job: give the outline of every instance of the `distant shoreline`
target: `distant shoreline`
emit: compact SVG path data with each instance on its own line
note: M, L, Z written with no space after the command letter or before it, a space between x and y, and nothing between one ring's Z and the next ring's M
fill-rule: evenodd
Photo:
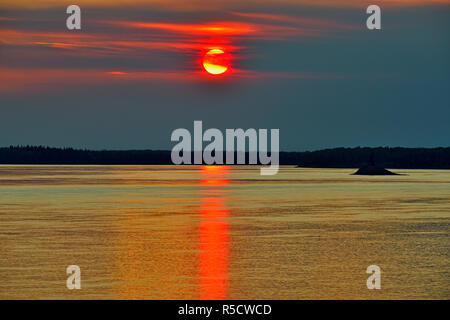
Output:
M292 165L307 168L346 168L350 169L359 168L368 164L373 159L377 166L393 169L450 169L450 147L426 148L379 147L375 148L367 147L358 147L354 148L338 148L301 152L280 152L280 165ZM124 150L120 151L110 150L104 150L98 151L68 148L55 148L39 146L13 146L0 148L0 164L18 165L22 164L57 165L171 165L171 151L165 150Z

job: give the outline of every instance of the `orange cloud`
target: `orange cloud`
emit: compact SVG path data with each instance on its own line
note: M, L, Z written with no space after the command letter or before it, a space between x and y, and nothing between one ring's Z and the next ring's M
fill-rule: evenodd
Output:
M0 92L5 93L24 92L35 93L45 91L53 91L56 89L70 88L74 85L89 87L93 85L113 84L120 85L129 82L172 80L181 81L198 78L199 76L196 72L176 71L138 71L140 72L133 71L129 72L121 71L109 71L97 69L33 69L11 68L0 68Z
M277 14L273 14L250 12L232 12L233 15L240 17L254 19L258 20L279 22L286 23L294 24L299 26L328 28L341 29L356 29L356 27L340 23L335 21L316 18L309 18Z
M17 30L19 29L0 29L1 33L1 37L0 41L2 44L21 45L25 45L30 44L41 41L58 42L65 43L63 42L84 41L90 39L95 39L95 35L92 35L84 33L53 32L49 31Z
M228 14L229 21L209 21L197 23L180 23L145 21L90 21L94 24L102 24L101 28L102 32L79 32L24 30L9 28L1 29L0 45L17 47L9 53L11 57L19 51L23 58L32 56L33 60L45 63L50 69L25 69L3 68L0 74L1 92L45 90L58 86L113 83L121 84L132 81L171 80L175 81L186 80L203 80L205 75L201 72L193 71L196 65L202 64L191 57L195 54L199 60L206 49L219 46L234 55L233 59L246 59L242 40L254 39L269 40L279 40L291 37L296 40L311 36L318 36L341 30L355 29L354 27L334 21L286 15L233 11ZM72 57L95 58L113 55L131 61L136 58L142 58L149 61L149 53L153 50L183 53L189 57L190 62L182 65L183 70L171 63L167 64L175 70L151 71L118 70L113 64L109 70L95 70L88 67L97 64L98 60L87 61L86 70L66 69L54 69L58 64L52 64L56 52ZM254 79L304 77L313 78L316 76L308 74L259 72L240 70L234 65L228 76L241 79ZM55 49L53 50L32 50L41 47ZM137 30L123 30L125 28L131 28ZM234 44L238 38L238 45Z
M122 70L81 69L50 69L0 68L0 93L14 93L19 92L36 93L48 91L62 90L76 86L90 88L94 85L119 85L141 83L147 83L153 81L208 81L207 77L204 72L199 71L181 70L148 71ZM322 75L303 73L263 72L234 69L224 80L236 79L253 79L257 80L275 78L273 79L286 78L303 78L314 79L336 77L332 75Z
M165 41L156 41L147 37L143 38L142 37L130 38L127 36L117 36L106 34L97 34L58 32L37 31L6 29L0 29L2 36L0 41L3 45L22 46L36 46L52 48L64 50L66 54L78 54L83 53L93 56L131 53L136 50L156 50L169 51L192 50L199 51L209 47L212 44L206 39L184 39L181 41L178 39L169 39ZM240 47L232 45L225 39L221 39L214 44L225 46L230 50L236 50Z
M121 21L117 22L111 21L106 23L135 28L154 29L164 30L174 32L187 33L197 35L235 35L250 34L256 31L251 24L235 22L220 22L216 23L194 24L185 24L163 23L141 22L135 22Z
M1 29L2 37L0 41L3 45L39 46L65 50L67 55L74 52L89 54L94 56L129 53L135 50L161 50L170 51L193 50L197 51L204 50L212 45L220 45L225 47L229 50L238 50L238 46L233 45L230 37L260 38L265 40L282 39L298 36L317 36L330 30L348 29L350 27L334 22L286 16L254 13L241 13L235 12L234 16L241 18L263 20L256 23L233 21L209 22L193 24L152 22L120 21L99 21L95 22L122 28L133 28L145 30L160 30L169 32L165 37L151 33L142 33L135 35L117 33L113 30L109 30L103 33L37 31L31 30ZM276 25L277 21L291 22L295 25ZM268 20L272 23L264 23Z
M310 28L301 26L290 26L259 23L238 22L230 21L214 22L194 24L172 23L139 22L127 21L101 21L104 23L117 26L121 26L129 28L146 29L162 30L174 33L195 36L225 37L244 36L248 39L255 38L262 38L266 40L278 39L283 39L287 37L300 36L316 36L328 30L324 28L320 29L317 24L314 28Z

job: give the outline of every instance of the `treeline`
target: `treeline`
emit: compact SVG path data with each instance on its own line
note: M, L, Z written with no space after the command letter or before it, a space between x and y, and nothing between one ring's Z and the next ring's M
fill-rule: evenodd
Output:
M376 148L362 147L355 148L338 148L307 152L280 152L280 165L298 165L302 167L331 168L356 168L371 164L387 168L420 169L450 169L450 147L444 148L396 148L380 147ZM171 164L171 151L145 150L128 150L120 151L108 150L98 151L67 148L54 148L39 146L13 146L0 148L0 164L95 164L112 165L117 164L160 165Z
M171 164L170 151L136 150L126 150L122 151L108 150L97 151L68 148L55 148L39 146L12 146L4 148L0 148L0 164L91 164L103 164L107 165L122 164Z
M344 168L358 168L367 165L373 164L377 166L386 168L411 169L450 169L450 147L444 148L404 148L398 147L394 148L384 147L373 148L365 147L359 147L355 148L340 148L328 149L311 152L302 152L299 160L299 165L303 167Z

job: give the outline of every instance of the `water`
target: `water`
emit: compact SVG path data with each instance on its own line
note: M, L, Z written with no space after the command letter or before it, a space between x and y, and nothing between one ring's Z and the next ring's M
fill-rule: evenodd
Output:
M353 169L304 169L285 167L276 176L259 176L259 167L91 166L0 166L0 299L413 299L450 298L449 232L450 210L450 170L393 170L408 175L376 177L352 176ZM374 263L382 269L381 290L368 290L366 286L366 268ZM81 268L81 290L67 290L66 285L66 267L73 264Z

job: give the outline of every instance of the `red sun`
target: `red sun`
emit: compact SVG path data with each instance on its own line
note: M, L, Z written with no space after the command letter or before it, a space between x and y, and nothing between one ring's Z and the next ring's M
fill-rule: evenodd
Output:
M206 71L210 74L215 75L219 75L224 73L228 70L230 65L228 55L221 49L215 48L217 49L212 49L207 52L206 53L203 59L203 66Z

